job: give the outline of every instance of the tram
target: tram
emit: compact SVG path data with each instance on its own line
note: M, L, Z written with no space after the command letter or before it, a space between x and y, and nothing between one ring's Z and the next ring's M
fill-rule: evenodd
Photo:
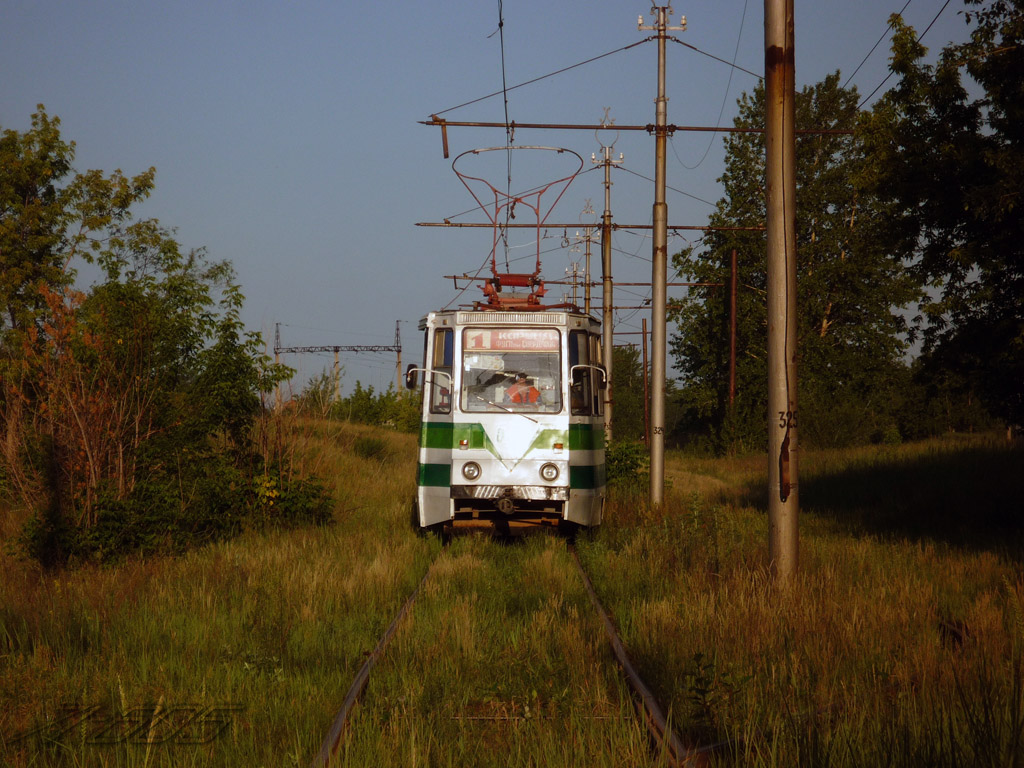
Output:
M423 394L415 521L421 528L490 527L501 530L517 527L548 525L566 528L600 525L605 497L604 376L598 321L568 308L563 311L452 310L428 313L419 326L425 335L424 364L407 372L407 384L415 385L422 372Z
M605 402L608 380L601 358L600 322L570 302L545 306L540 256L541 231L548 215L582 167L582 157L568 149L520 145L468 151L458 156L451 167L491 220L494 235L490 253L491 277L481 278L484 298L467 307L427 313L418 327L424 333L423 364L410 364L405 381L409 388L423 387L417 485L413 522L422 529L446 531L462 527L485 527L508 533L513 528L553 526L571 530L601 524L605 497ZM534 150L575 161L573 173L520 195L508 195L480 178L464 173L457 166L461 160L496 151L507 154L514 150ZM500 216L508 218L517 207L534 211L536 232L536 262L532 273L499 272L496 255L499 243L505 239ZM475 193L471 182L486 184L493 209ZM560 187L554 204L541 208L542 195Z

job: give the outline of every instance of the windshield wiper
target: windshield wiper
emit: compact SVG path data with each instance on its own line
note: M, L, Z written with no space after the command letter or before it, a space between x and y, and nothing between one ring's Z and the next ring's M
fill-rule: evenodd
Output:
M493 402L475 393L470 393L471 396L485 403L508 413L520 416L535 423L539 423L537 420L521 412L515 411Z

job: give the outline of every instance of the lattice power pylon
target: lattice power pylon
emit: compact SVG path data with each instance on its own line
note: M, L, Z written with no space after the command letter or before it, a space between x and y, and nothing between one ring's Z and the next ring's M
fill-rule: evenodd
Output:
M279 356L283 353L313 353L334 352L335 398L340 400L339 353L344 351L349 352L368 352L373 353L394 352L396 356L396 392L401 393L401 350L400 321L396 321L395 340L393 345L316 345L283 347L280 342L280 323L275 324L275 344L274 349L275 363L279 363ZM276 403L278 407L282 404L279 387L276 396Z

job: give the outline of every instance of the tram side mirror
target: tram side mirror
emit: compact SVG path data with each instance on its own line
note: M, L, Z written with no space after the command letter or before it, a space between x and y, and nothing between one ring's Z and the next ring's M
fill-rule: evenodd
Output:
M407 368L405 375L405 382L406 388L411 390L416 388L418 381L418 370L415 364L410 364Z
M599 374L598 379L598 389L602 391L607 390L608 384L607 370L603 367L599 367L598 370Z

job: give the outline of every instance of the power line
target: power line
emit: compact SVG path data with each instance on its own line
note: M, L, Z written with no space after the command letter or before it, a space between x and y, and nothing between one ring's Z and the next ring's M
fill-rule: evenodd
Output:
M920 42L939 18L949 4L950 0L946 1L926 28L916 39ZM858 111L885 85L895 72L891 70L885 79L858 105Z
M844 89L856 75L862 66L886 37L893 26L893 22L891 20L889 25L869 51L841 87ZM902 16L903 13L913 0L908 0L897 14Z
M748 5L748 0L744 0L744 7L741 17L733 59L730 66L729 75L718 117L715 122L716 125L720 124L728 99L741 41L744 23ZM717 137L717 131L712 136L700 160L693 166L688 165L681 160L674 144L674 140L669 140L677 160L681 166L689 170L694 170L701 166L707 157Z
M505 95L510 91L527 86L618 53L623 52L656 39L656 36L651 36L644 39L611 51L590 58L577 63L546 74L480 97L471 100L443 110L431 113L438 116L494 97L500 94ZM702 55L706 56L759 79L764 79L761 75L684 42L673 37L668 38Z
M513 140L512 129L509 125L508 92L506 77L503 7L502 0L498 0L499 20L499 34L501 57L502 85L505 121L507 125L506 130L506 161L507 167L506 198L511 199L512 152L510 146ZM504 248L506 271L509 271L508 244L507 235L503 233L502 237ZM512 206L507 206L505 212L505 224L509 223L512 212Z

